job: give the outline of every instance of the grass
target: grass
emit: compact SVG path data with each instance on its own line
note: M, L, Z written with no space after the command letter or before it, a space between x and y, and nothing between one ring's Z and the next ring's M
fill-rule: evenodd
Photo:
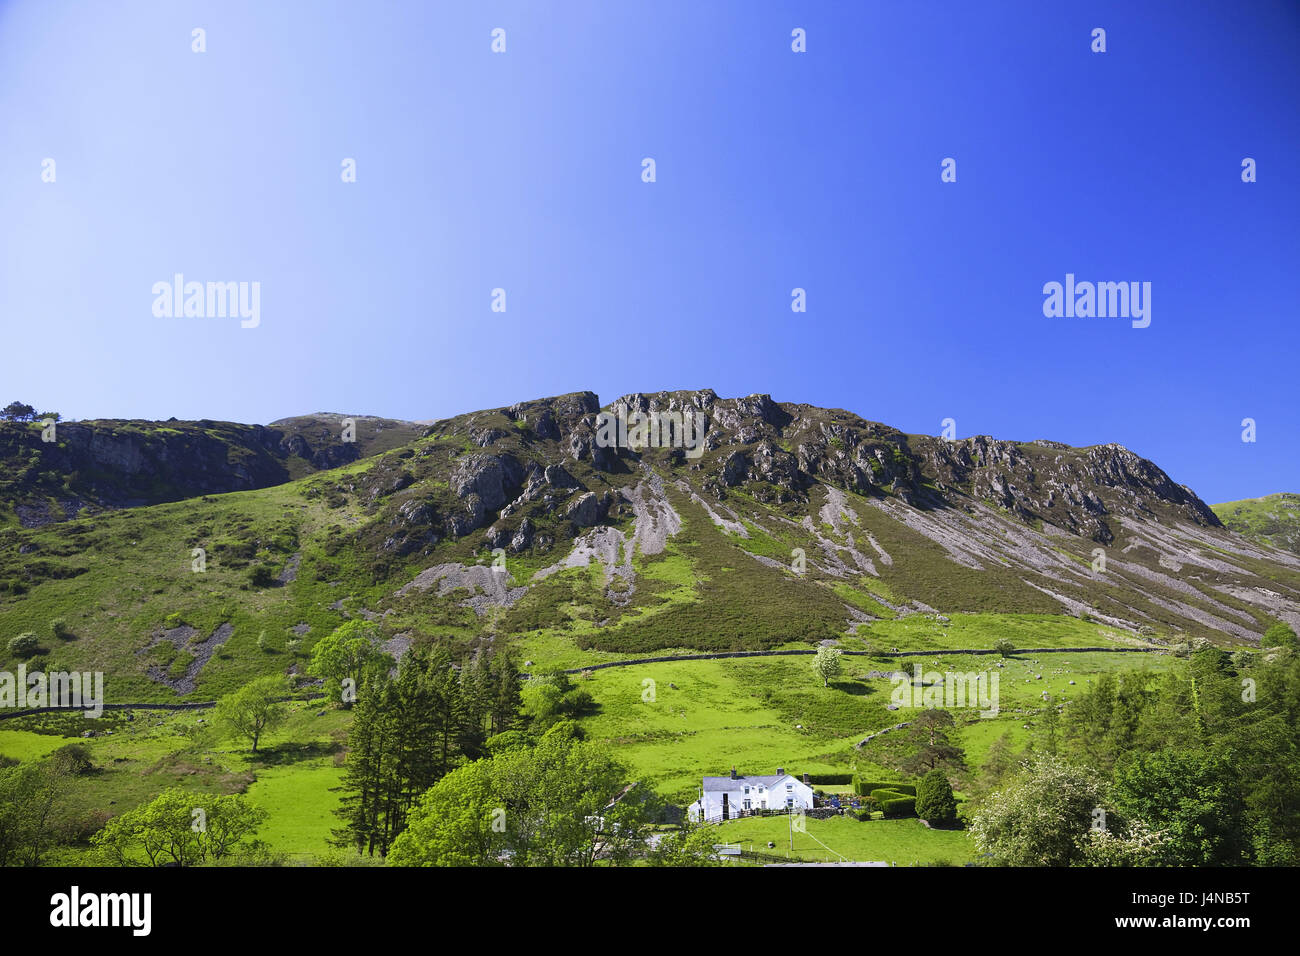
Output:
M61 737L22 730L0 729L0 756L21 761L36 760L71 742Z
M866 735L907 719L913 708L887 711L895 685L887 678L859 679L852 677L872 669L939 671L986 671L998 674L998 716L981 718L976 709L954 711L970 767L979 767L995 739L1007 733L1018 750L1029 738L1045 691L1059 702L1080 694L1100 673L1143 668L1159 670L1183 664L1170 656L1096 652L1009 659L999 668L997 657L946 654L935 658L902 659L883 666L868 658L847 658L845 676L825 689L811 667L811 658L743 659L653 663L596 671L578 683L595 699L595 712L581 720L587 735L610 742L636 778L652 784L664 795L685 803L696 797L701 776L722 774L734 766L746 773L773 773L778 766L797 772L845 772L851 770L898 775L877 762L889 756L872 743L859 751L853 746ZM654 701L642 699L652 686Z
M805 819L806 832L794 832L792 851L790 823L786 816L745 818L715 825L717 843L740 843L744 849L785 856L794 861L839 861L841 857L860 862L884 862L899 865L957 865L975 860L974 846L966 832L961 830L930 830L917 819L859 821L851 816L839 816L825 820ZM768 842L775 843L775 848L768 849Z
M344 770L331 759L323 757L303 761L291 765L269 767L258 772L256 781L247 788L249 802L266 810L269 815L257 832L258 839L265 841L271 851L297 857L318 854L325 850L332 830L341 824L333 812L339 805L340 794L338 788Z

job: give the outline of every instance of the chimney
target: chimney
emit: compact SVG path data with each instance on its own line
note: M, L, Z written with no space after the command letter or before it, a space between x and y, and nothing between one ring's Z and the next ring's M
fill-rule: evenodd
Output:
M737 772L735 767L733 766L730 772L730 779L734 780L737 779Z
M778 767L776 772L778 776L783 776L785 773L784 768L780 767Z

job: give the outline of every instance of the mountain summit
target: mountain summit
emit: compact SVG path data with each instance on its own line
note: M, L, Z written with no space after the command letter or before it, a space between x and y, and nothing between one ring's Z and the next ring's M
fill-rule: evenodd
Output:
M361 441L339 444L337 416L317 415L257 427L208 423L84 423L59 427L60 445L42 445L37 425L3 425L9 525L0 531L0 583L30 596L24 607L76 608L88 653L98 641L132 651L145 671L165 620L189 613L204 634L233 623L235 635L275 626L311 634L358 614L380 622L397 644L434 631L470 643L503 637L626 655L671 648L730 651L869 638L872 621L913 617L934 623L962 613L1032 614L1090 620L1108 640L1175 643L1200 636L1225 644L1253 644L1276 617L1300 625L1300 556L1233 533L1195 493L1119 444L1074 448L1057 442L912 436L844 410L775 401L767 394L725 399L707 390L627 394L604 407L592 392L577 392L420 424L358 418ZM79 514L49 488L98 490L99 500L73 521L28 521L38 504L59 519ZM156 503L118 510L137 488L154 489ZM683 448L681 427L698 419L698 447ZM190 552L204 555L202 593L196 592ZM84 460L94 468L72 476L56 469ZM0 620L20 605L0 604Z

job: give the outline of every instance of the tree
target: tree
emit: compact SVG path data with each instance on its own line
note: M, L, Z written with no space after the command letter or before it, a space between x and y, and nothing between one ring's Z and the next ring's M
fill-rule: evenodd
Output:
M1287 624L1281 620L1277 620L1265 631L1262 643L1264 647L1276 647L1280 646L1289 648L1293 650L1300 650L1300 643L1297 638L1296 632Z
M381 635L379 627L373 623L359 619L352 619L345 622L328 635L320 639L313 647L307 670L311 675L325 679L327 695L337 700L342 698L343 681L350 680L354 690L359 688L368 672L381 669L386 670L391 666L391 659L376 648L375 643Z
M1149 866L1159 865L1164 837L1161 833L1151 830L1142 820L1135 820L1128 825L1123 833L1118 834L1107 828L1094 828L1089 831L1087 840L1084 845L1082 865L1094 867Z
M950 783L943 770L935 769L925 775L917 787L915 808L917 816L931 823L945 824L955 822L957 815L957 803Z
M1058 752L1060 740L1060 712L1056 702L1050 695L1040 713L1040 723L1037 736L1044 752L1053 755Z
M990 746L974 787L976 793L982 795L993 791L1002 783L1007 776L1017 768L1018 764L1009 733L1003 733Z
M948 737L948 730L955 728L955 720L950 712L940 709L926 709L919 712L910 725L907 741L912 752L900 762L900 769L911 774L922 774L943 766L958 768L964 766L965 756L963 749Z
M114 866L161 866L167 864L189 866L225 859L266 818L266 811L253 806L240 795L215 796L192 793L178 787L167 789L151 802L134 808L112 819L91 840L93 846Z
M15 400L5 407L0 413L0 417L12 421L31 421L34 417L36 413L33 406Z
M446 649L415 645L403 658L394 677L384 670L371 673L359 693L349 740L339 815L344 825L333 833L335 842L369 855L385 855L410 823L410 815L424 794L467 758L472 760L486 752L485 729L488 722L486 693L490 666L482 654L462 668L457 666Z
M231 736L245 738L251 741L252 752L256 754L259 741L263 734L276 728L286 719L287 713L282 699L287 692L287 685L283 677L274 675L256 679L238 690L220 699L214 711L214 722Z
M505 812L493 792L489 761L479 760L454 770L425 792L410 815L407 827L394 841L388 862L396 866L494 866L502 864L502 854L506 847L504 821Z
M559 722L530 747L512 748L453 771L436 784L412 811L406 830L396 840L390 862L406 865L439 865L439 861L458 860L490 865L507 860L513 866L592 866L598 858L618 865L644 849L647 825L659 808L651 790L637 783L626 783L626 772L604 744L577 740L568 722Z
M823 680L823 687L829 686L829 681L839 676L842 671L842 655L840 649L832 646L824 645L818 647L813 663L814 670Z
M513 657L505 653L497 653L491 659L489 665L493 688L490 716L491 734L495 736L513 729L518 722L520 712L522 708L521 680L517 663Z
M1173 866L1226 866L1251 862L1245 815L1246 807L1236 773L1227 759L1204 752L1165 751L1133 757L1122 762L1116 771L1114 786L1115 804L1120 811L1140 818L1165 834L1161 851L1164 861Z
M1013 642L1006 638L1000 638L993 643L993 650L999 654L1004 659L1009 658L1015 653L1015 646Z
M648 865L660 867L695 867L724 865L714 849L715 829L711 824L694 822L687 820L680 829L663 837L647 857Z
M1051 755L1039 755L1010 786L992 795L973 815L969 830L977 848L996 866L1065 866L1082 862L1085 855L1085 843L1095 821L1104 819L1093 811L1103 811L1104 780L1094 771Z
M568 675L557 670L533 675L527 684L524 694L527 712L531 718L532 728L535 732L543 732L559 723L569 721L579 716L591 706L593 699L588 691L574 687Z
M38 637L34 632L29 631L18 634L9 640L8 646L10 653L17 657L25 658L33 654L38 648Z
M58 759L36 763L23 763L14 767L0 768L0 866L40 866L46 849L54 842L51 823L56 806L66 792L70 774L67 766Z

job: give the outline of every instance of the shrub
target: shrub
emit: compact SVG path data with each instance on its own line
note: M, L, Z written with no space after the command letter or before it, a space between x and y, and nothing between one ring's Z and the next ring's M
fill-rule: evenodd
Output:
M180 627L185 623L180 612L173 612L164 619L163 628L170 630Z
M267 565L263 564L257 564L249 571L249 581L252 586L262 588L268 587L275 583L275 576Z
M10 639L8 646L10 653L19 657L26 657L32 655L38 649L38 639L35 633L29 631L21 633Z
M993 643L993 650L997 652L1002 658L1007 658L1013 655L1016 649L1014 643L1006 638L1001 638Z
M89 749L82 744L74 743L62 747L53 752L52 757L56 765L61 769L73 775L82 775L90 772L95 769Z
M54 637L58 639L66 639L70 637L71 633L64 618L60 617L51 620L51 630Z
M933 769L923 777L917 789L915 807L917 815L932 823L950 823L955 821L957 813L957 803L950 784L942 770Z

